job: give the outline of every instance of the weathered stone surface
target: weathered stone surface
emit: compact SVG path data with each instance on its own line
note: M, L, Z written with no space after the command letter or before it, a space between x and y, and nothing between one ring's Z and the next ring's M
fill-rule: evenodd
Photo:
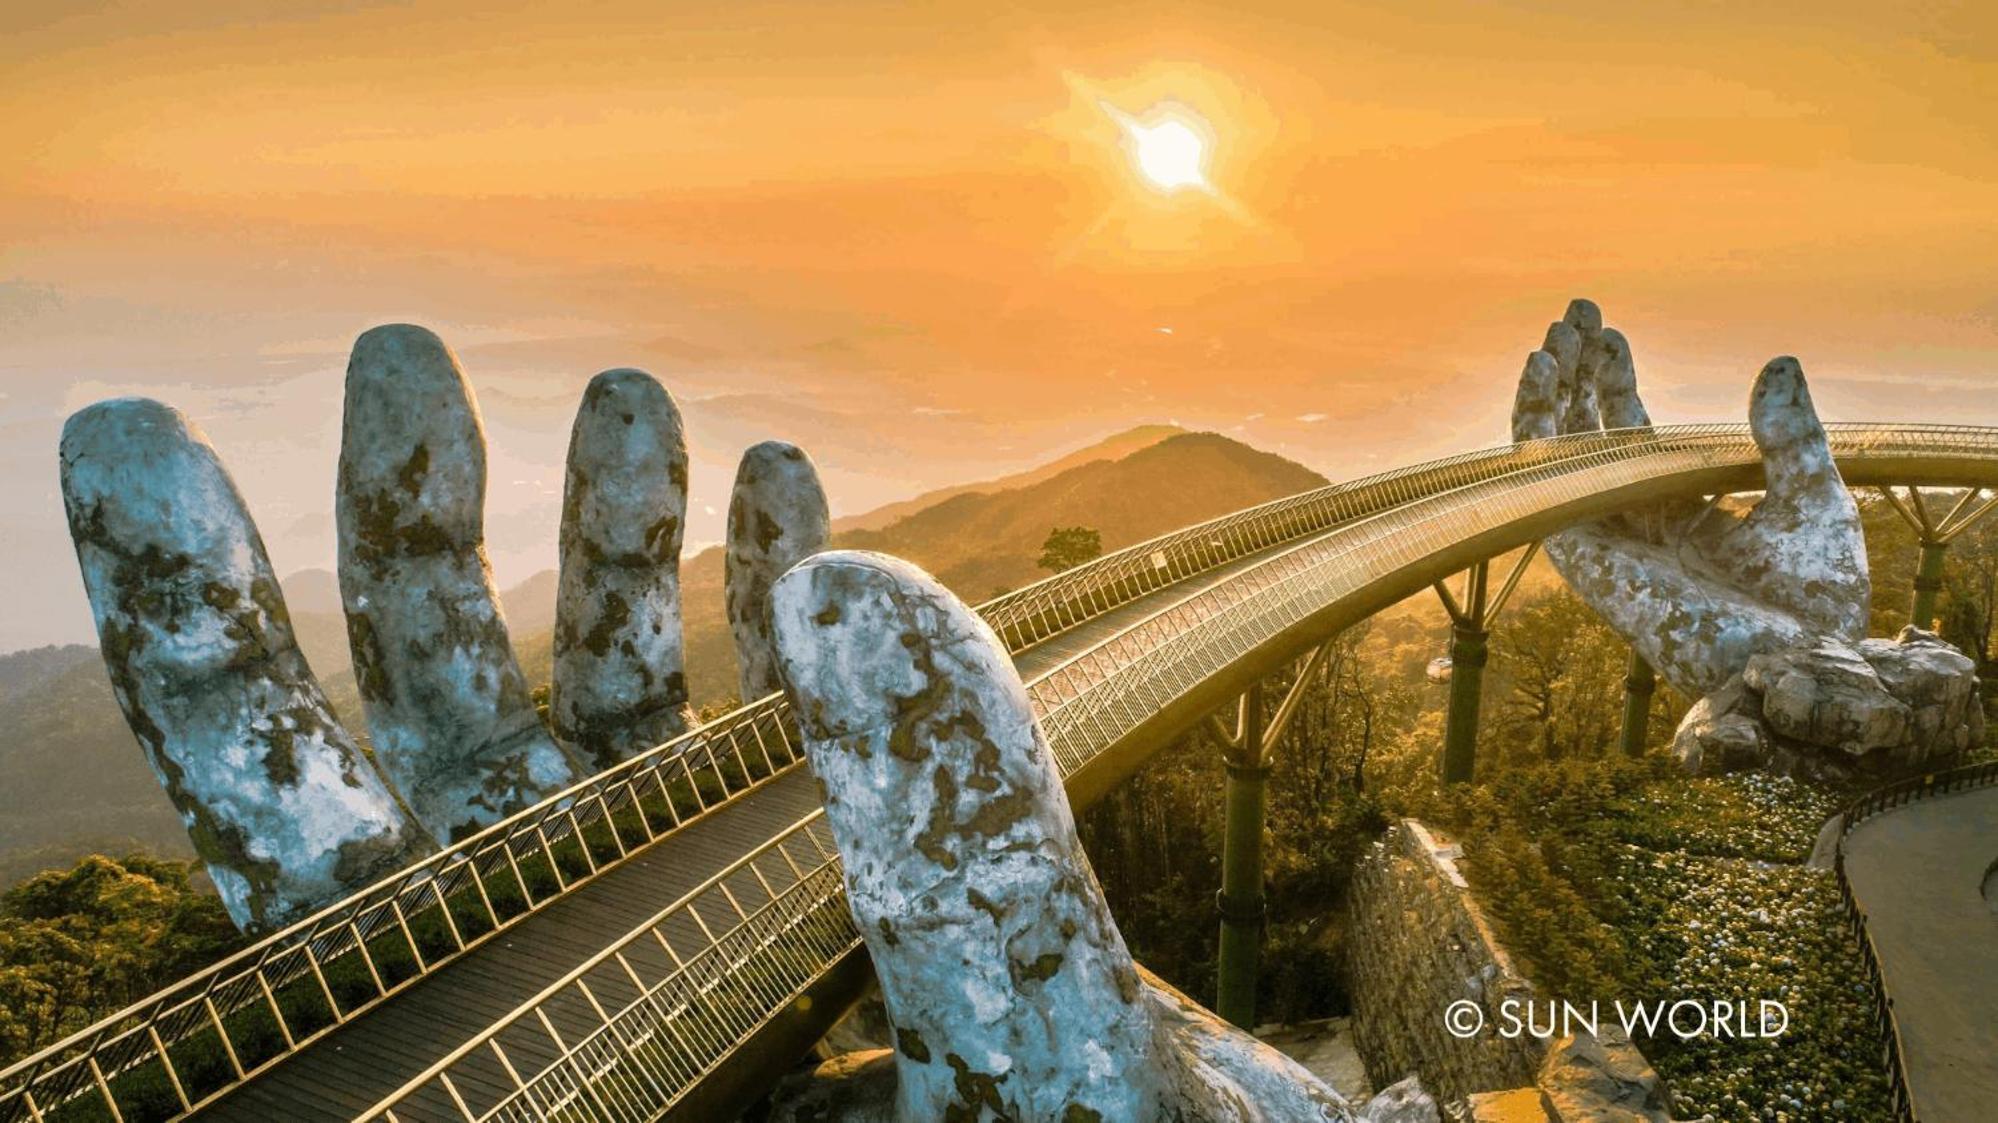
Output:
M1739 518L1721 511L1687 529L1692 551L1748 593L1798 618L1809 631L1855 642L1865 636L1871 593L1868 561L1856 504L1837 469L1798 361L1785 355L1766 363L1752 387L1748 416L1752 436L1761 454L1767 486L1761 500Z
M774 584L770 609L782 676L798 714L809 760L824 789L826 817L841 850L850 908L870 951L897 1036L892 1107L881 1084L854 1089L835 1118L916 1121L995 1118L1030 1120L1346 1120L1354 1117L1337 1094L1275 1051L1141 978L1110 916L1078 841L1053 757L1033 722L1024 689L997 637L970 610L919 569L879 555L832 551L801 563ZM776 1119L827 1118L779 1103Z
M680 414L670 394L646 372L620 368L598 374L587 387L573 427L567 463L560 541L561 563L556 616L551 716L556 733L576 747L592 771L601 771L685 731L688 694L684 671L679 566L687 499L687 458Z
M1713 774L1743 770L1761 766L1769 760L1769 747L1763 724L1746 715L1719 710L1702 710L1714 696L1708 696L1690 711L1675 734L1674 751L1683 768L1693 774Z
M1359 1118L1367 1123L1438 1123L1440 1112L1433 1098L1423 1090L1418 1078L1410 1076L1385 1089L1370 1099L1359 1111Z
M1741 675L1744 688L1760 695L1763 719L1774 732L1786 738L1832 748L1856 757L1901 742L1909 731L1910 710L1889 693L1869 663L1853 648L1825 638L1807 646L1752 657Z
M1546 539L1547 555L1564 578L1677 689L1695 698L1719 687L1757 655L1796 647L1822 634L1855 641L1863 634L1870 590L1857 510L1837 471L1798 363L1785 356L1766 365L1756 379L1749 403L1750 428L1766 464L1767 492L1745 515L1681 503L1571 528ZM1516 440L1651 424L1639 395L1630 345L1619 332L1602 326L1600 312L1588 301L1576 301L1525 365L1516 396L1513 427Z
M728 512L725 587L727 611L737 653L741 701L749 702L782 689L766 610L771 586L784 572L803 559L825 549L830 535L830 518L827 500L811 460L801 449L782 441L767 441L749 448L741 458Z
M1591 377L1598 390L1602 427L1606 429L1647 429L1653 424L1638 394L1633 359L1629 344L1620 330L1604 327L1595 336L1591 364Z
M1665 1092L1658 1075L1624 1037L1620 1029L1604 1025L1601 1038L1584 1031L1555 1042L1549 1050L1538 1079L1551 1117L1559 1123L1669 1123Z
M233 921L247 930L276 929L435 850L431 837L404 813L350 736L337 723L300 650L262 542L235 486L204 436L182 414L155 401L123 398L90 406L67 421L60 446L62 492L113 691L156 774L181 815Z
M336 505L339 535L339 575L355 671L379 763L420 821L441 841L461 838L572 784L581 773L543 728L532 704L496 601L484 548L485 440L479 415L456 359L433 333L411 325L390 325L369 330L357 340L348 366Z
M1910 743L1930 747L1929 756L1963 751L1983 743L1984 718L1974 660L1930 632L1908 625L1893 640L1869 639L1858 644L1859 653L1875 671L1887 691L1910 708Z
M1754 656L1742 673L1692 707L1675 736L1674 751L1687 770L1707 774L1753 767L1826 779L1880 778L1934 765L1982 741L1983 716L1973 661L1929 633L1907 627L1896 640L1867 640L1855 646L1828 638L1784 651Z

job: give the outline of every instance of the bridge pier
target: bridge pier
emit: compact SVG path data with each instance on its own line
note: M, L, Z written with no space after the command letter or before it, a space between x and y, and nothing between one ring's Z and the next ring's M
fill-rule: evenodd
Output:
M1648 733L1648 721L1656 683L1655 671L1642 655L1633 649L1624 682L1625 694L1620 740L1621 749L1625 756L1632 758L1641 757L1645 750Z
M1263 889L1263 854L1268 766L1263 729L1263 686L1258 682L1243 696L1239 712L1241 739L1226 750L1226 790L1222 885L1216 899L1220 918L1217 990L1217 1014L1242 1028L1253 1028L1260 938L1267 910Z
M1946 558L1947 543L1925 538L1920 541L1920 553L1917 571L1912 583L1910 623L1927 630L1934 630L1936 597L1943 587L1943 575Z
M1481 714L1483 671L1488 660L1490 628L1538 551L1538 543L1531 544L1522 552L1495 595L1488 595L1489 560L1477 562L1466 572L1461 597L1453 594L1441 580L1433 585L1452 621L1450 688L1441 761L1441 780L1445 785L1471 782L1475 774L1476 747Z
M1238 700L1235 727L1230 731L1213 714L1207 718L1210 730L1223 746L1227 774L1221 886L1216 899L1220 918L1216 1014L1246 1031L1255 1024L1256 984L1262 932L1268 908L1263 888L1263 851L1270 752L1286 729L1330 649L1330 640L1305 658L1296 677L1273 712L1266 709L1264 682L1254 683Z
M1910 623L1925 630L1935 630L1936 594L1942 590L1947 547L1957 536L1998 507L1998 493L1978 504L1985 488L1967 489L1950 510L1938 520L1931 514L1918 487L1908 486L1906 501L1890 487L1880 487L1879 492L1918 536L1920 555L1911 596Z

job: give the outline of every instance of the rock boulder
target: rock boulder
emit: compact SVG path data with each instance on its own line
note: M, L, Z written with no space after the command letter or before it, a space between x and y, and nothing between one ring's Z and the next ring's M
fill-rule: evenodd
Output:
M1893 640L1866 640L1854 645L1830 638L1751 657L1744 671L1692 707L1675 736L1674 751L1687 771L1708 774L1753 767L1828 779L1883 778L1933 766L1982 741L1983 719L1974 662L1930 633L1909 627Z

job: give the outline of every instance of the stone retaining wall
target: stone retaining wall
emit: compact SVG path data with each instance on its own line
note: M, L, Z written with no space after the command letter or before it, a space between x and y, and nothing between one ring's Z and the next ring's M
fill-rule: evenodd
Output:
M1439 1103L1465 1099L1472 1093L1533 1085L1545 1053L1544 1043L1521 1037L1509 1040L1491 1032L1458 1039L1444 1027L1444 1014L1453 1002L1469 999L1483 1007L1487 1026L1496 1025L1499 1002L1509 996L1524 1000L1533 996L1532 986L1513 966L1456 867L1457 848L1441 844L1423 825L1412 819L1396 824L1359 865L1353 888L1353 928L1348 941L1353 990L1355 1042L1376 1085L1417 1071Z
M1350 947L1354 1041L1376 1086L1416 1073L1449 1117L1464 1118L1473 1094L1536 1088L1547 1118L1559 1120L1666 1120L1662 1084L1637 1049L1604 1025L1601 1041L1587 1036L1550 1041L1523 1035L1508 1039L1495 1032L1501 1002L1510 997L1522 1003L1536 999L1534 985L1515 967L1456 866L1461 852L1410 818L1395 825L1358 865L1353 890ZM1461 1039L1447 1031L1443 1018L1453 1002L1474 1001L1483 1012L1485 1030Z

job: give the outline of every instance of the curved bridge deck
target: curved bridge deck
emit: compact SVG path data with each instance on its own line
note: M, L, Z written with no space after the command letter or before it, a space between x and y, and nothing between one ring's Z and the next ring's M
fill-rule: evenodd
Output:
M1998 785L1935 797L1869 818L1853 827L1845 845L1845 867L1852 891L1866 911L1866 926L1878 951L1887 992L1892 996L1905 1068L1917 1116L1924 1123L1981 1123L1992 1118L1998 1098L1998 913L1980 892L1987 875L1998 862Z
M780 700L771 697L689 733L361 893L0 1074L0 1120L112 1118L104 1104L148 1083L156 1105L167 1077L181 1109L241 1119L627 1119L724 1117L815 1038L866 981L866 964L840 892L838 865ZM980 608L1013 651L1073 802L1090 804L1196 719L1333 633L1464 567L1583 520L1659 499L1759 489L1762 462L1743 425L1707 425L1583 435L1471 453L1273 502L1115 553ZM1961 426L1830 425L1833 451L1848 482L1998 487L1998 430ZM324 994L338 1024L266 1027L259 1052L232 1047L219 1079L185 1087L176 1065L193 1041L235 1040L240 1022L284 1009L299 991ZM390 977L368 949L401 933L416 967ZM343 965L360 992L337 1003L327 976ZM411 930L432 921L430 951ZM524 904L495 905L516 884Z

